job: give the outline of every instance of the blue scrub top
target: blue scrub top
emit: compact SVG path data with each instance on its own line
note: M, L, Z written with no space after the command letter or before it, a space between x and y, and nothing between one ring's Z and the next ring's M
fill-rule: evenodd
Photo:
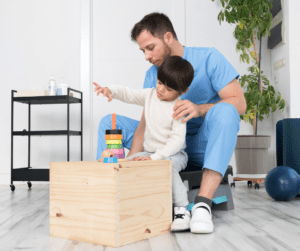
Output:
M194 69L194 78L189 88L188 92L181 96L182 100L186 99L196 104L211 103L215 103L221 100L218 94L218 92L233 80L239 78L239 74L227 59L215 48L199 47L184 47L184 53L183 58L190 62ZM154 65L147 71L143 88L156 88L158 67ZM193 118L187 122L187 133L197 133L194 129L198 129L202 125L204 118L200 117L198 118Z

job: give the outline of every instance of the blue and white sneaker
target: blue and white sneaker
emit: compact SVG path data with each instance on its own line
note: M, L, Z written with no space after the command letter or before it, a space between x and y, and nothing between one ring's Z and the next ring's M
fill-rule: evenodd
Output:
M214 228L212 220L212 215L210 207L205 203L204 202L200 202L196 204L195 204L192 209L192 218L190 222L190 229L192 233L212 233Z
M174 221L172 222L171 229L172 232L178 232L185 231L190 229L190 223L191 215L189 211L185 209L187 208L185 207L174 207Z

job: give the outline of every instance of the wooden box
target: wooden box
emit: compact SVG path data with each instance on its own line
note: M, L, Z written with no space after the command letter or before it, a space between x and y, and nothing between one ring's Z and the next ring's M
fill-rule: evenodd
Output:
M172 175L171 160L154 160L152 161L133 161L114 163L103 163L95 161L61 162L50 162L50 236L114 247L117 247L169 232L172 219Z

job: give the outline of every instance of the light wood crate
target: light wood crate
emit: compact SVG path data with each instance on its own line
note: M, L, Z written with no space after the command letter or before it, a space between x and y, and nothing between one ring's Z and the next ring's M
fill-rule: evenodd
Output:
M95 161L61 162L50 162L50 236L85 242L112 247L117 247L169 232L172 219L172 169L170 160L154 160L150 161L132 161L116 163L103 163Z

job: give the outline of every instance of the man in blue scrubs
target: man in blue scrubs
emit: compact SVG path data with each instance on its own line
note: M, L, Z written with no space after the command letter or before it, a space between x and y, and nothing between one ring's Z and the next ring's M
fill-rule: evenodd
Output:
M168 55L178 55L189 61L194 69L194 78L188 92L175 104L173 118L178 119L185 115L184 123L187 121L186 149L189 164L204 169L199 194L194 200L195 205L192 209L192 218L190 224L191 233L213 233L213 227L211 211L212 198L226 171L235 148L239 126L240 119L239 115L243 115L247 107L242 89L237 80L240 75L219 51L213 48L187 47L182 46L178 40L172 24L166 15L159 13L152 13L147 15L132 28L131 37L139 46L140 50L144 53L146 60L153 64L147 72L143 87L148 88L156 87L158 68ZM128 157L143 150L143 146L145 127L144 111L140 122L123 116L117 116L117 128L123 131L123 147L130 149ZM111 126L111 115L107 115L100 122L98 133L98 140L97 159L101 158L101 154L106 147L105 142L105 130ZM138 161L140 156L133 159Z

